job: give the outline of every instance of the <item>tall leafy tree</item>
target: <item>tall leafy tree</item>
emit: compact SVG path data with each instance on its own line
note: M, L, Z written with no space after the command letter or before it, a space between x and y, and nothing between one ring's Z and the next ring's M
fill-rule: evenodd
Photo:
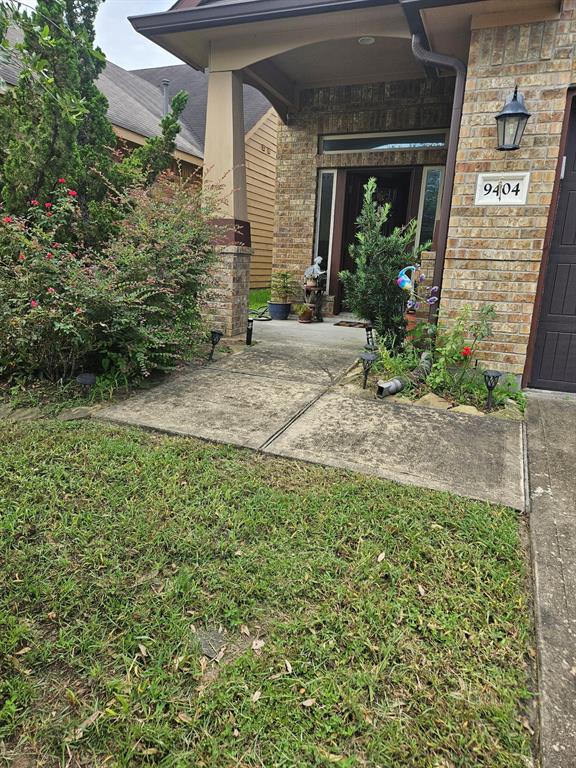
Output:
M32 199L48 199L57 178L65 178L68 185L76 190L88 238L98 240L105 236L108 219L114 219L113 205L109 202L110 189L121 189L139 176L149 180L170 164L179 127L178 121L186 102L184 93L175 98L173 110L163 121L163 135L150 141L129 160L120 163L115 153L116 137L107 116L107 100L97 87L97 79L106 64L105 55L95 45L94 22L101 0L39 0L32 14L22 13L7 0L0 0L0 40L4 39L4 51L8 50L6 32L9 26L16 31L16 40L11 46L21 62L22 68L18 83L0 99L0 135L6 137L0 149L0 196L6 211L23 215Z

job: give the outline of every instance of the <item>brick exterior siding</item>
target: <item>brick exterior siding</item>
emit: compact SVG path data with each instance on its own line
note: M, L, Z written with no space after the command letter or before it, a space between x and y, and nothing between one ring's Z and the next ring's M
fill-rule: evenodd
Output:
M518 374L523 372L558 159L568 85L574 80L574 49L573 2L565 3L561 19L510 27L474 30L472 34L468 74L444 275L442 310L448 322L465 303L476 307L483 303L495 304L497 312L494 337L484 343L479 356L485 364ZM528 200L526 207L486 207L474 205L477 172L501 172L505 171L532 171ZM495 115L517 84L525 97L527 108L532 114L520 149L515 152L498 152L495 146Z
M484 364L521 375L524 370L528 343L558 160L568 86L576 81L576 0L564 0L560 19L472 31L465 98L443 282L442 313L447 324L464 305L494 304L497 312L494 337L481 346L479 356ZM310 262L313 250L317 176L318 168L327 168L446 164L444 151L331 154L319 155L317 139L320 135L437 128L449 126L452 103L453 80L446 78L370 85L313 89L302 93L301 110L279 131L277 200L273 255L273 269L289 268L301 273ZM486 207L473 205L478 172L531 171L528 205L521 207ZM515 152L497 151L495 116L517 83L531 114L521 148ZM434 255L426 256L426 271L431 274Z
M275 271L289 269L301 275L313 258L317 178L319 168L431 165L445 165L446 150L431 150L318 154L319 136L331 134L363 133L448 128L450 123L454 82L450 77L437 80L415 80L367 85L328 87L303 91L301 99L301 110L293 117L289 126L281 126L278 137L276 214L273 247L273 267Z

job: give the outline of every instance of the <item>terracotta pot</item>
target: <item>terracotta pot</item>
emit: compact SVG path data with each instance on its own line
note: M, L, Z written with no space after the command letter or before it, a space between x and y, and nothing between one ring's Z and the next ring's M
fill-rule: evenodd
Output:
M309 309L301 313L298 318L298 322L304 324L311 323L313 318L313 310L314 309L310 308Z

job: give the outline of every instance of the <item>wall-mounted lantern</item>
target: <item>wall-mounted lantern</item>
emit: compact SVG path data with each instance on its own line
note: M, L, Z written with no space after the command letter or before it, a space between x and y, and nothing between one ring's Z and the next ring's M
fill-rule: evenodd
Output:
M526 125L531 114L527 111L523 95L518 93L518 87L516 87L511 98L508 99L500 113L496 117L498 136L498 149L502 151L508 151L517 150L520 146Z

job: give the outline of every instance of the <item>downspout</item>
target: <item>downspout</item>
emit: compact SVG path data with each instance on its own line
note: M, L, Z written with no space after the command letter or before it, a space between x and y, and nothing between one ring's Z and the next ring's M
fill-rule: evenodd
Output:
M439 225L437 235L436 257L435 261L433 285L438 286L438 299L441 295L445 259L447 247L449 224L454 186L457 154L463 108L467 70L466 66L460 59L431 51L423 47L420 35L414 34L412 38L412 50L415 57L424 63L454 70L456 74L456 79L449 137ZM430 319L436 323L438 317L438 304L430 310Z

